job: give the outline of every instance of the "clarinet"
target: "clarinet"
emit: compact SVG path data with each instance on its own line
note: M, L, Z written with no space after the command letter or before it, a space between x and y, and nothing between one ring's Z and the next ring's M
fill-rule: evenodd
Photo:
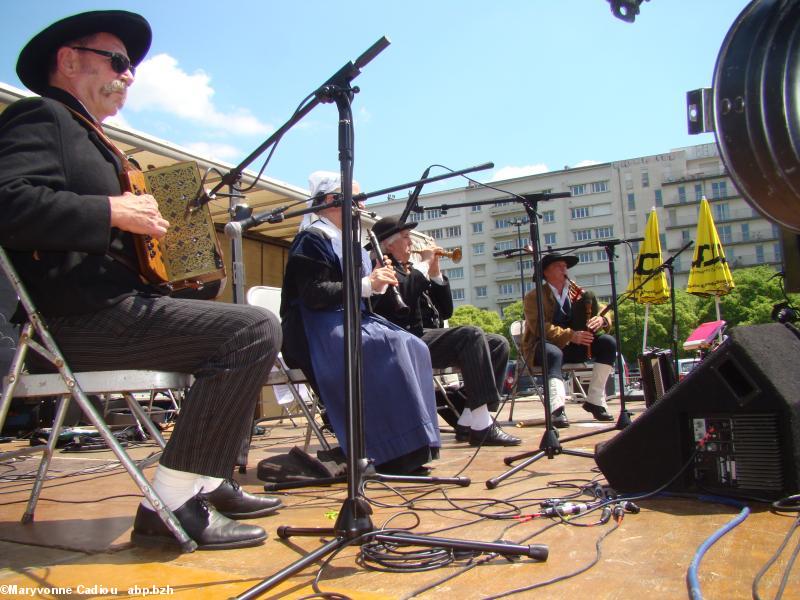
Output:
M386 291L393 298L394 306L393 312L404 317L410 313L410 309L403 300L397 286L389 285L389 290ZM386 266L380 246L377 237L370 228L367 232L372 246L375 252L377 263L382 267Z

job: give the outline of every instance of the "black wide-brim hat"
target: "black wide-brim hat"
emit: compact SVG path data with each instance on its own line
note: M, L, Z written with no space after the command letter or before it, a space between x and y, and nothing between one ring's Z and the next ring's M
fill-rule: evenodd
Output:
M561 261L566 262L567 268L571 268L580 262L578 256L555 253L548 253L541 260L541 267L542 273L551 264L555 262Z
M375 223L372 230L379 242L381 242L395 234L405 230L417 228L418 223L414 222L408 222L400 223L398 217L384 217ZM369 244L366 249L371 249L371 244Z
M19 79L25 86L40 95L47 89L51 59L55 52L66 43L93 34L106 32L117 36L125 46L132 65L137 66L148 52L152 38L152 32L149 23L141 16L132 12L116 10L86 12L71 16L54 23L33 37L20 52L16 68Z

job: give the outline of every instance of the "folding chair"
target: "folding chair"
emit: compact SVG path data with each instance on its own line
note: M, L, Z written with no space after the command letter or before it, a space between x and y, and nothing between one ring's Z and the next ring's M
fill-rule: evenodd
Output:
M43 453L26 510L22 518L23 523L32 522L36 505L60 434L70 399L74 400L157 512L166 525L178 540L183 551L191 552L198 546L185 532L178 521L151 487L137 465L131 460L103 417L86 395L123 393L130 410L163 449L165 442L159 431L133 396L134 393L188 388L191 383L191 375L154 371L107 371L74 373L64 358L19 278L4 249L0 247L0 264L29 318L22 328L18 345L10 366L9 374L4 378L2 398L0 402L0 426L4 423L13 398L59 396L55 418L46 445L0 454L0 460L39 451ZM23 373L24 361L29 347L48 361L58 370L58 374L32 375Z
M518 382L524 368L535 380L536 376L541 377L544 386L544 378L541 367L536 366L530 367L522 351L521 343L526 324L523 320L513 321L510 327L511 338L519 358L516 363L515 370L515 380L512 391L509 420L512 420ZM586 394L583 381L591 375L592 363L582 362L580 363L562 363L562 372L565 376L565 385L569 400L573 402L581 402L585 400Z
M330 446L314 417L314 413L320 414L316 397L308 384L308 379L300 369L289 369L279 353L279 355L265 385L284 386L288 389L297 405L307 420L307 427L304 448L304 452L308 449L312 432L317 438L324 450L330 450ZM264 286L253 286L247 291L246 298L248 304L267 309L279 318L281 289L276 287ZM302 384L308 386L308 396L312 399L307 404L299 388Z

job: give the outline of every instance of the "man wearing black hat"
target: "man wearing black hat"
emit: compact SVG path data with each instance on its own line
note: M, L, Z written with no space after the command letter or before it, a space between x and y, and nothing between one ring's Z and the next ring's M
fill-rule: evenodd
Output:
M609 376L613 373L616 354L616 338L601 332L611 327L610 313L599 317L600 308L594 293L580 289L568 279L568 269L577 264L580 260L575 256L550 253L543 257L541 263L544 286L542 291L548 371L547 380L554 426L561 428L570 427L564 410L566 393L561 367L564 362L581 362L587 360L589 351L594 361L591 380L583 408L600 421L610 421L614 418L607 411L605 396L605 386ZM541 350L536 293L534 289L524 297L524 308L526 324L522 342L523 354L530 363L541 364Z
M474 446L484 445L509 446L521 444L521 439L504 432L493 420L490 411L498 410L499 402L499 389L502 384L509 353L508 341L502 336L484 333L479 327L469 326L446 328L441 326L453 313L453 303L448 279L440 272L438 248L429 247L419 250L420 262L409 263L412 251L411 231L417 223L400 223L396 217L384 217L375 224L373 230L384 252L392 262L398 282L398 289L410 312L405 315L397 314L395 305L387 301L388 294L373 303L374 310L396 324L421 338L429 348L434 368L458 367L462 375L468 403L456 426L456 438L460 441L467 441Z
M192 373L196 379L182 405L180 416L153 477L153 488L200 548L235 548L259 544L267 537L264 529L230 520L262 516L277 510L280 500L246 494L230 478L243 439L249 437L256 399L282 343L278 319L259 308L168 297L142 280L137 272L133 233L163 238L168 226L151 194L134 195L120 185L121 164L99 127L101 122L122 108L136 68L150 47L151 29L144 17L125 11L93 11L64 18L33 37L20 54L16 69L22 83L41 96L16 101L0 117L0 243L6 250L72 370L158 369ZM175 545L175 538L146 500L139 506L131 539L140 545Z

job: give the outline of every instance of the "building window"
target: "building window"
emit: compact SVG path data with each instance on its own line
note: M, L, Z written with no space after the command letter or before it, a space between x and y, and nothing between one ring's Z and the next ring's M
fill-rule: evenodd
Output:
M472 254L475 256L483 255L485 251L485 244L483 243L472 244Z
M595 228L594 233L596 239L605 239L613 237L613 226L605 226L601 227Z
M678 189L678 195L679 203L683 204L687 202L686 190L684 186L679 186Z
M557 236L556 233L545 233L544 236L544 243L551 246L556 244L556 240Z
M482 205L473 205L471 208L471 212L475 213L476 212L481 212Z
M411 222L420 222L424 221L424 213L417 213L412 211L409 215L408 218Z
M465 299L465 290L462 288L451 288L451 294L452 298L454 301L463 300Z
M625 185L625 189L633 189L633 186L632 177L631 173L628 172L624 174Z
M741 225L741 229L742 241L746 242L750 240L750 236L749 225L748 223L745 223Z
M725 180L720 182L712 182L712 198L717 199L727 198L727 185Z
M525 283L524 288L524 292L527 293L533 290L533 282L529 280L526 280Z
M597 182L593 182L590 184L591 192L594 193L600 193L609 191L608 182L606 181L599 181Z
M730 244L732 241L732 233L730 225L725 225L718 227L718 230L720 241L723 245L726 244Z
M765 255L763 245L757 245L755 248L756 260L756 264L763 264L765 261Z
M428 235L434 239L442 239L443 237L443 233L442 229L434 229L432 230L421 232Z
M479 286L475 288L475 294L477 298L486 298L488 294L487 293L487 287L485 286Z
M714 204L714 217L715 221L721 221L730 219L730 215L729 206L727 203L723 203L719 204Z
M586 184L578 184L580 185L570 186L570 191L572 196L576 196L585 195L587 192L587 188Z
M446 269L445 272L448 278L452 280L464 279L464 271L463 267L457 267L459 268Z
M643 170L641 173L641 181L642 187L649 187L649 174L647 171Z
M448 227L444 229L444 237L448 238L459 237L461 236L461 226L460 225Z
M694 185L695 196L695 200L698 201L702 200L702 198L704 194L702 182Z
M477 223L472 223L472 233L474 234L478 234L483 232L483 222L475 222Z
M655 202L655 206L658 207L663 207L662 189L658 189L654 190Z
M594 258L595 252L577 252L576 255L578 258L580 263L589 263L594 262Z
M542 212L542 222L545 223L551 223L555 222L555 211L553 210L547 210Z
M514 292L514 284L508 283L504 283L499 285L499 295L504 296L512 295Z
M505 219L495 219L495 229L502 229L510 227L511 225L509 221Z
M516 240L507 240L496 243L494 250L497 251L501 251L515 249L517 248Z
M605 204L600 204L592 206L591 209L592 216L604 216L612 214L611 205L610 203L603 203Z
M426 220L427 219L436 219L441 217L442 213L441 209L429 209L425 211Z
M627 210L631 212L635 211L636 209L635 194L633 193L628 193L627 196Z
M479 264L477 265L473 265L473 271L475 276L485 276L486 274L486 268L485 264Z
M666 233L660 233L659 236L659 241L662 248L666 248L667 246L667 242Z
M773 244L774 260L777 262L781 262L783 261L782 254L782 247L780 243Z
M501 207L506 206L510 204L510 201L498 201L493 204L493 207Z
M578 207L570 209L571 215L571 219L577 219L588 218L590 215L589 207Z
M592 229L586 229L584 230L579 230L573 231L573 235L574 241L586 241L592 239Z
M691 239L689 230L682 230L681 233L682 239L682 243L686 243L687 242Z

